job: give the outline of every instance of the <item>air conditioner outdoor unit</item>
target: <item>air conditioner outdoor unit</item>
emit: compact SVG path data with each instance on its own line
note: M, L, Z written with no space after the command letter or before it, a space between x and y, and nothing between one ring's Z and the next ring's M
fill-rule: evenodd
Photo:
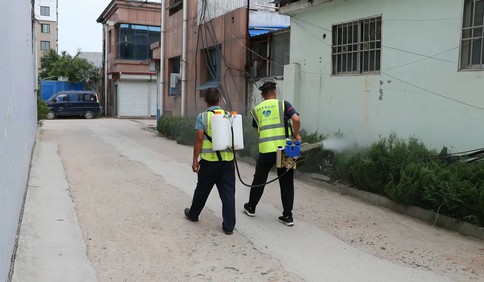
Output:
M177 73L171 73L170 76L170 88L169 95L178 95L180 94L181 80L181 74Z

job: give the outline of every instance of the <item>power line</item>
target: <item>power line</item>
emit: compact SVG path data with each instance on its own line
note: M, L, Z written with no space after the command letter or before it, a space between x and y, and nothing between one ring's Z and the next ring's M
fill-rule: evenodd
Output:
M423 57L426 59L432 59L436 60L450 63L454 64L458 64L456 62L444 59L436 58L436 57L440 55L451 51L460 47L461 46L454 47L450 49L440 53L431 56L412 51L399 48L385 45L382 45L382 48L384 48L402 52ZM296 20L296 21L293 21L296 25L300 27L302 30L311 35L326 45L330 47L333 47L310 32L302 26L296 22L298 21L297 20L302 22L326 31L330 32L332 31L328 29L312 23L307 22L296 17L291 17ZM427 21L432 21L449 20L449 19L433 19ZM405 65L411 64L422 61L423 60L419 60L414 62L406 64ZM401 67L399 66L395 66L397 67L393 67L390 69ZM407 21L411 21L410 19ZM396 20L398 19L393 19Z
M440 97L457 103L471 107L476 109L483 110L484 112L484 108L473 105L456 99L446 96L419 86L403 80L399 78L382 71L381 72L381 73L399 81L403 83L413 87L429 93Z
M325 28L309 22L303 20L297 17L293 16L292 18L291 16L291 19L300 21L307 24L323 30L328 32L332 33L332 30Z
M231 35L233 39L241 45L247 50L251 53L260 58L264 60L277 66L285 67L285 65L281 64L266 58L267 57L262 56L250 48L238 39L237 39L233 33L224 26L225 30ZM300 72L309 73L313 74L322 75L322 73L320 72L313 72L300 70ZM290 70L294 70L296 69L292 69Z
M433 59L441 61L448 62L454 64L458 64L452 61L443 59L434 58L438 56L456 49L460 48L461 46L454 47L439 53L430 56L414 52L393 47L387 46L382 45L382 47L412 54L424 57L423 59L416 61L397 66L386 69L386 70L393 69L408 65L425 60L429 59ZM484 110L483 108L476 106L470 104L438 93L424 88L405 81L389 74L381 70L380 69L380 73L384 74L397 80L408 85L429 93L451 101L477 109ZM297 25L303 30L311 35L313 35L303 27L296 22L293 22ZM320 28L324 30L328 30L313 24L312 25ZM320 41L326 44L326 42L323 42L321 39L317 38Z
M331 48L332 48L332 45L322 40L322 39L306 30L305 28L296 22L293 23L295 24L301 28L301 29L305 31L309 34L313 36L315 38L320 41L324 44Z
M383 48L392 49L398 51L420 56L425 58L419 60L386 69L385 70L393 69L408 65L419 62L424 60L431 59L450 63L457 64L456 62L438 58L434 58L436 57L459 48L461 47L460 45L449 49L431 56L411 51L389 46L382 45ZM388 76L403 83L431 94L454 102L460 104L480 110L484 110L484 108L467 103L447 96L425 88L411 83L389 74L381 70L380 69L380 73ZM236 38L234 34L224 26L225 30L233 37L233 39L254 55L272 64L284 67L284 65L279 64L258 54L258 53L251 49L242 42ZM294 23L300 27L300 28L330 47L332 46L318 38L318 37L311 33L298 23L294 21ZM411 20L409 19L404 21L434 21L453 20L450 18L448 19L441 19L419 20ZM306 22L302 20L298 19L299 20L306 23L319 28L323 30L331 32L331 31L325 28ZM312 72L300 70L300 72L307 73L311 73L320 75L324 75L321 73ZM403 19L387 19L390 20L403 20ZM331 75L330 73L325 75Z
M459 46L453 48L442 53L437 54L432 56L430 56L423 54L415 52L402 49L394 47L383 45L381 46L384 48L390 49L398 51L415 55L423 57L425 57L425 59L434 59L440 61L446 62L454 64L458 64L456 62L444 59L437 58L435 57L439 55L448 52L457 48L459 48Z
M447 18L429 19L390 19L392 18L387 19L383 19L383 21L396 21L413 22L431 22L448 21L452 20L461 19L458 17L454 17L452 18Z
M389 70L399 68L405 66L423 61L449 52L454 50L457 49L465 47L470 44L471 44L476 40L480 40L480 38L476 38L476 39L469 40L469 41L456 47L451 48L447 50L431 56L427 56L426 58L421 59L411 62L400 65L394 66L396 67L391 67L384 70ZM456 62L455 64L457 64Z

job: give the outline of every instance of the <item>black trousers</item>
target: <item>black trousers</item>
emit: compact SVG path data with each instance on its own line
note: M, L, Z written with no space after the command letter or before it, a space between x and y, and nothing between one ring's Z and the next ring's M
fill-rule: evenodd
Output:
M292 216L292 212L294 199L294 172L291 168L286 174L286 168L278 168L277 171L278 176L284 175L279 179L279 183L284 216ZM267 154L261 154L258 159L256 164L256 168L252 185L259 185L267 182L268 174L276 162L276 157L275 153L271 153ZM255 208L259 202L263 194L265 186L258 187L252 187L250 190L249 203L248 201L249 206Z
M216 185L222 202L222 207L223 227L225 231L233 231L236 221L235 206L235 178L234 161L223 161L211 162L202 159L199 163L200 167L198 174L198 180L189 214L193 218L198 218L205 205L213 186Z

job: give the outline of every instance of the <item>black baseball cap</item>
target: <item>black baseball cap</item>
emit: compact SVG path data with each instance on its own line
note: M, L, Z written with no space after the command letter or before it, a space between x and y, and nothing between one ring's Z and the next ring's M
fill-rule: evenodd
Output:
M268 81L264 83L258 88L258 89L263 92L267 90L275 89L277 84L277 83L269 81Z

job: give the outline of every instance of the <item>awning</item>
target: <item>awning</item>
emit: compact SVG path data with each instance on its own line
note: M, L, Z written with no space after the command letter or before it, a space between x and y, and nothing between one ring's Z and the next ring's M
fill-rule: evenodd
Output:
M283 29L290 27L288 26L249 26L249 33L250 37L254 37L260 35L277 31Z
M197 89L198 90L205 90L209 88L220 88L220 81L209 81L203 84L198 86Z

